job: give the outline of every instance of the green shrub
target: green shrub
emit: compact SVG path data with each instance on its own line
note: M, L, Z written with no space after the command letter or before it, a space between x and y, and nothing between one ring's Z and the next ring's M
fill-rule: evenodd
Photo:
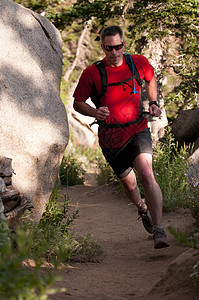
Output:
M29 215L23 216L20 226L21 230L26 233L32 236L32 240L33 242L29 250L32 257L39 256L42 262L46 261L51 262L56 266L60 264L75 258L77 259L79 255L82 256L82 250L84 253L89 253L88 257L84 256L84 260L90 260L92 256L96 256L96 249L93 245L91 248L91 238L86 245L84 237L77 241L70 231L70 226L73 222L78 216L78 210L76 206L75 210L71 213L68 212L70 202L66 193L65 197L65 201L63 203L59 200L61 195L58 189L57 185L55 185L50 198L49 202L46 207L45 211L40 221L39 225L34 224L31 219ZM90 250L92 247L92 251L87 250L87 246Z
M101 185L108 183L115 183L119 185L119 181L117 177L114 173L111 167L110 166L103 157L102 155L97 158L98 163L99 173L97 177L98 184Z
M67 194L65 194L65 198L63 202L60 201L61 194L56 183L51 195L49 201L46 206L45 210L39 224L35 224L31 219L30 214L27 214L22 217L20 224L20 229L28 234L32 235L32 240L33 242L30 249L31 256L39 255L42 261L49 261L53 260L53 264L58 264L61 262L70 260L78 244L74 238L70 233L69 229L69 225L78 217L78 211L77 206L72 214L68 214L69 204L69 200Z
M190 147L186 146L180 147L175 143L174 138L170 132L165 135L164 142L159 142L154 149L153 162L153 166L154 174L163 194L163 208L165 211L169 211L178 207L186 207L187 203L186 199L192 192L191 187L188 181L187 175L188 169L188 162L187 160Z
M54 224L50 222L45 222L41 225L42 224L37 225L33 222L29 216L26 216L21 223L20 230L26 234L27 236L31 237L32 242L30 247L29 252L32 258L39 256L42 263L47 262L53 263L57 267L61 263L70 260L74 253L78 244L75 239L73 235L71 234L69 230L63 232L63 228L62 224Z
M102 253L101 247L97 242L92 240L92 236L89 235L77 241L69 230L69 226L77 216L78 212L77 208L71 215L68 212L69 199L65 194L65 201L62 203L58 202L61 195L56 184L47 205L45 211L39 224L35 224L31 219L30 213L24 214L17 229L14 233L1 224L0 229L0 299L5 300L44 300L49 299L48 296L66 290L64 289L56 289L52 288L53 283L60 278L57 275L58 267L60 264L72 259L90 261L93 257ZM41 266L46 261L50 262L54 265L53 274L50 271L46 272L41 271ZM34 266L30 268L25 265L30 260L34 262Z
M48 299L48 295L55 293L61 290L53 289L51 287L58 278L53 271L53 276L49 271L41 275L41 266L43 262L48 261L54 265L54 270L63 262L69 260L75 252L79 244L69 232L68 227L78 215L77 208L72 215L68 214L68 206L69 202L66 196L63 204L58 202L61 195L56 185L52 193L48 204L41 220L37 226L31 219L30 213L24 214L15 233L11 234L10 230L4 230L1 226L0 233L0 270L1 274L0 279L0 289L1 299L26 300L43 300ZM30 259L34 261L34 265L31 269L27 268L23 263Z
M190 193L187 197L186 199L187 205L191 211L192 213L192 215L195 220L195 224L198 228L199 226L199 185L195 186L192 186L191 192Z
M64 186L68 186L79 185L83 184L84 180L83 175L84 177L85 171L83 167L83 164L76 159L73 154L71 154L66 157L64 156L62 160L59 172L60 180L62 185Z
M5 300L43 300L48 299L48 295L56 294L54 293L66 290L64 289L53 289L52 287L53 283L59 278L55 274L53 275L49 272L45 274L40 274L41 268L41 261L39 255L34 255L34 257L31 256L30 251L32 244L34 241L32 235L26 233L19 228L16 233L11 233L8 229L5 233L5 230L1 228L0 231L0 240L4 239L0 244L0 274L1 272L0 281L0 299ZM24 264L28 259L34 259L35 267L31 269L27 268ZM42 244L43 250L45 250L44 244ZM5 239L5 234L7 235L7 239Z
M78 208L76 207L74 213L73 211L72 215L68 213L70 200L67 194L67 193L63 196L65 197L64 202L59 201L61 196L62 196L58 187L56 183L52 192L49 200L46 206L45 211L40 221L40 227L44 227L44 226L49 224L53 226L60 226L60 228L63 232L67 232L68 227L78 216Z
M89 234L87 234L87 235L80 238L79 241L79 245L76 250L76 252L73 258L75 261L90 261L96 256L102 255L103 251L100 244L95 240L93 240L93 235Z
M87 159L89 163L95 162L97 158L99 155L100 149L99 147L94 145L94 146L90 147L92 146L79 145L75 145L75 150L77 154L81 156L85 156Z

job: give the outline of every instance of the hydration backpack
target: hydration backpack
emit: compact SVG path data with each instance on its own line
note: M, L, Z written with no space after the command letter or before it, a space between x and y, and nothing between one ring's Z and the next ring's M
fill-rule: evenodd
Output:
M91 100L95 105L98 109L101 105L100 101L101 97L105 95L108 86L117 86L126 84L131 87L128 83L128 81L132 80L133 84L132 89L132 94L138 94L138 91L135 91L135 85L134 81L135 79L140 87L141 85L141 90L142 92L142 81L138 71L133 61L132 56L128 53L124 53L125 60L129 68L132 73L131 77L118 82L108 84L107 75L106 71L105 66L101 60L98 61L94 63L98 69L101 79L101 92L99 96L96 88L94 85L94 92L91 96ZM102 125L107 128L127 127L135 123L139 123L142 121L143 117L142 108L141 93L140 91L140 114L137 119L134 120L130 122L122 124L108 124L104 121L94 121L91 125L95 123ZM143 79L144 77L144 70L143 72Z

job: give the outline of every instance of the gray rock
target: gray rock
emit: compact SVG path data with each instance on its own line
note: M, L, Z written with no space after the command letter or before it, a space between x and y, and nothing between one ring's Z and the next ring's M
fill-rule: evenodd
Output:
M0 194L6 191L6 186L3 179L0 177Z
M171 129L173 134L175 138L179 143L181 145L185 144L183 143L189 144L193 144L193 148L191 152L191 154L188 160L189 162L189 168L188 175L190 183L194 186L198 186L199 184L199 108L194 108L196 109L190 109L182 111L171 125Z
M192 143L196 141L199 136L199 108L194 108L196 109L188 109L181 112L180 113L172 124L171 126L172 132L176 140L180 142L181 143Z
M12 158L13 164L13 168L16 174L13 178L12 182L14 190L18 190L23 197L34 205L33 214L34 221L39 221L54 185L63 153L68 143L68 121L64 105L60 98L60 84L62 73L62 41L58 30L45 18L9 0L0 0L0 65L1 69L0 76L0 126L1 130L0 139L0 156Z

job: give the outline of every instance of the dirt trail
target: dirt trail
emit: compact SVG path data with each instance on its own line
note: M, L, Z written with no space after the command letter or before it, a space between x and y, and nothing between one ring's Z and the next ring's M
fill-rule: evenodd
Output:
M51 296L52 300L107 300L111 299L156 300L194 300L199 299L199 294L194 288L189 276L198 258L194 257L190 251L183 247L168 233L167 226L178 228L183 232L190 231L193 221L189 211L181 209L178 211L163 215L164 225L167 232L171 247L163 249L154 249L152 236L147 233L138 219L137 211L135 207L129 203L128 199L112 187L108 186L98 187L93 179L93 174L87 174L85 185L81 186L76 186L69 188L69 197L72 201L71 206L73 210L77 202L79 207L79 216L72 226L72 232L79 236L85 235L89 233L100 243L103 249L104 253L93 262L85 263L74 262L70 263L68 269L61 271L62 280L55 285L58 287L63 287L67 288L67 292L61 293ZM64 194L64 188L62 190Z

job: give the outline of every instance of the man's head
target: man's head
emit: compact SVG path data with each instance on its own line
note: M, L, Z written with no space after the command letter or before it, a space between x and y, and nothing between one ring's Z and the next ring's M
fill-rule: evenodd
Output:
M106 56L106 60L108 64L115 67L120 66L123 62L123 51L125 43L124 40L124 35L122 29L118 26L109 26L105 28L101 32L100 36L101 40L101 46Z
M118 34L119 34L121 41L122 42L124 42L124 35L122 30L119 26L113 25L114 26L109 26L104 28L101 32L100 35L101 42L103 45L105 37L108 36L114 36Z

